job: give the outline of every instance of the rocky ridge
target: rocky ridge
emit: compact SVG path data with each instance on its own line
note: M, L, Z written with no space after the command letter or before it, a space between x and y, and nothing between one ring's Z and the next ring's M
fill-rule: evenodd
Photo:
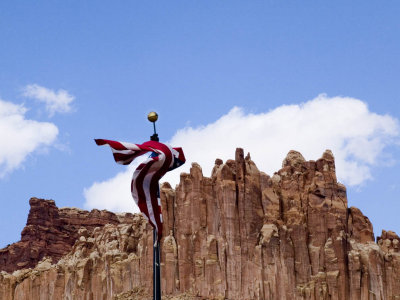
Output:
M348 208L345 186L337 182L333 155L328 149L318 161L305 161L301 154L290 150L281 169L271 177L259 171L249 155L245 157L242 149L237 149L235 159L223 162L217 158L211 178L204 177L199 164L193 164L189 174L182 173L180 184L174 190L167 184L162 184L161 197L165 222L162 242L162 286L164 299L400 299L400 239L394 232L386 231L375 241L371 224L358 208ZM54 202L32 198L27 225L23 231L21 241L0 251L0 299L151 299L152 277L152 230L142 216L130 214L118 215L104 211L94 210L90 212L73 209L58 209Z
M61 257L69 252L80 235L79 229L84 228L91 232L97 227L101 227L107 224L131 223L133 219L133 214L128 213L119 215L105 210L100 211L95 209L90 212L74 208L58 208L53 200L47 200L35 198L31 198L29 202L31 208L28 217L27 223L21 234L21 241L20 241L0 250L0 270L10 272L20 269L34 267L39 261L45 257L50 257L53 263L57 262Z

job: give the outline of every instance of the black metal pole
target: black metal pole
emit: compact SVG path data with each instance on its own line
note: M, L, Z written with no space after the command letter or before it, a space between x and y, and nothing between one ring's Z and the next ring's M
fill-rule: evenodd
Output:
M161 284L160 263L160 244L159 244L156 230L153 230L153 238L154 242L153 247L153 299L156 300L161 300Z
M161 300L161 280L160 259L160 244L158 240L157 230L153 229L153 300ZM159 139L158 135L156 132L155 121L153 122L154 134L150 137L152 141L157 141L158 143ZM160 191L158 188L158 197L160 197Z

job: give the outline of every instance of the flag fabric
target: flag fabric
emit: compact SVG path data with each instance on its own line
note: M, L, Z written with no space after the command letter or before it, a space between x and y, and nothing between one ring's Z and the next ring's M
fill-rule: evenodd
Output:
M132 196L141 211L147 218L149 222L156 231L159 239L162 237L162 225L163 221L162 217L161 204L159 193L159 180L168 172L182 165L185 161L185 157L182 148L173 148L168 145L154 141L148 141L142 144L136 144L100 139L95 139L96 145L110 145L115 161L120 164L127 165L131 163L135 158L149 152L152 152L151 156L144 162L139 165L134 172L131 183L131 190Z

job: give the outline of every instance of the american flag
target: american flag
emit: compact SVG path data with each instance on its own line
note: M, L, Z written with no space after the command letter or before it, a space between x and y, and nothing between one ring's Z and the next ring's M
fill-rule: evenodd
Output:
M152 152L151 156L137 167L133 175L131 183L131 192L134 199L140 210L147 218L156 231L159 239L162 237L162 223L163 223L159 191L159 180L168 172L182 165L185 161L185 157L182 148L173 148L168 145L154 141L148 141L142 144L137 144L100 139L95 139L96 145L110 145L115 161L120 164L127 165L131 163L135 158L148 152Z

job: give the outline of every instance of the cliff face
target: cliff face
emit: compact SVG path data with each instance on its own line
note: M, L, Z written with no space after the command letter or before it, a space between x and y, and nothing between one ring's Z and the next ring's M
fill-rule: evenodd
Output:
M224 163L217 159L211 178L203 177L200 166L193 164L189 174L182 174L180 183L175 190L165 183L161 188L164 222L164 236L162 240L162 286L164 299L277 299L400 299L400 262L399 237L393 232L383 232L375 244L371 222L356 208L348 208L345 187L337 182L333 154L327 150L318 161L305 161L299 152L291 151L283 163L283 167L271 177L259 171L248 155L245 159L241 149L237 149L235 159ZM21 241L0 251L0 299L150 299L152 284L152 230L142 216L129 214L121 215L96 210L89 212L72 209L57 209L52 201L31 199L31 210Z
M79 228L85 228L90 231L97 227L101 227L107 224L118 224L122 222L126 222L130 223L134 215L128 214L122 218L113 213L106 211L93 210L90 212L72 208L57 208L53 200L47 200L31 198L29 202L31 207L28 217L27 224L21 234L21 241L13 244L4 249L0 250L0 270L10 272L21 269L34 267L39 261L45 257L50 257L53 263L57 262L61 257L69 252L77 239L80 235Z

